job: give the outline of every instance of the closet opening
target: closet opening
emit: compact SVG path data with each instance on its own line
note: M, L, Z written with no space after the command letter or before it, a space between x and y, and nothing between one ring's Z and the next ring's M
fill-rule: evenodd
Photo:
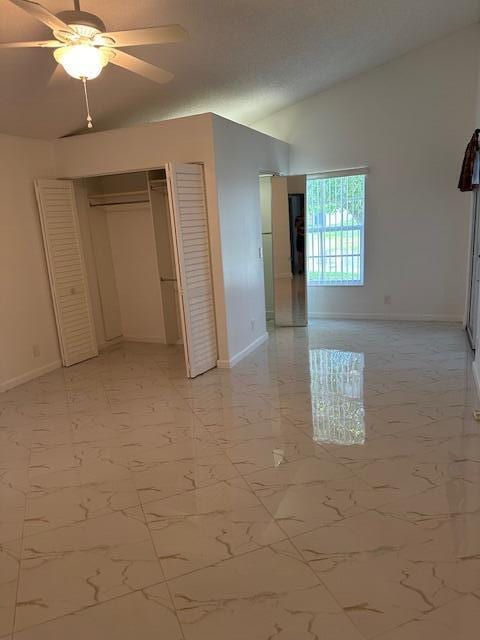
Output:
M178 291L173 252L165 169L153 171L101 176L76 181L78 215L80 220L92 309L98 348L102 350L122 342L136 342L148 344L164 344L172 347L173 354L178 351L179 360L183 353L178 304Z
M99 351L124 342L167 345L175 352L184 353L187 377L194 377L217 366L217 340L203 166L196 164L169 164L153 170L91 177L74 180L39 180L35 183L63 363L68 366L97 355Z
M177 285L174 266L165 171L160 169L148 173L144 172L88 178L81 181L75 187L83 192L80 205L77 198L80 220L84 217L83 244L87 250L85 257L98 345L101 349L121 340L126 341L176 345L182 342L177 307Z

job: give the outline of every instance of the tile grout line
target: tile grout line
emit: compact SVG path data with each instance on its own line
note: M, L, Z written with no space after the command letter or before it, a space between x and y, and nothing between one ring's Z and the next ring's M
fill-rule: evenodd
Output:
M20 585L21 571L23 562L24 544L24 534L27 504L27 498L28 490L24 497L24 503L23 518L21 530L20 542L19 557L16 588L15 595L15 601L12 624L11 635L12 640L14 638L16 631L17 614L19 593L20 591ZM29 452L27 468L27 481L28 489L30 486L29 470L31 457L31 446ZM34 424L38 424L36 420Z
M162 583L165 584L173 609L174 614L179 626L182 635L182 639L185 640L184 630L178 615L173 596L160 559L158 556L156 547L155 545L150 527L148 525L147 515L144 509L143 504L141 504L141 508L145 523L148 533L152 547L152 549L165 581Z

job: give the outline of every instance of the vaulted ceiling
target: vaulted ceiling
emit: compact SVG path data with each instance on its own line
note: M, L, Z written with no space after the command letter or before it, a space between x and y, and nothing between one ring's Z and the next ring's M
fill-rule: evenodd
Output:
M187 41L169 45L139 47L128 51L173 72L175 79L166 85L157 85L110 64L96 80L90 82L91 105L97 130L208 111L248 124L334 84L479 20L480 16L479 0L133 0L129 2L114 0L82 0L81 9L100 15L110 31L173 23L180 23L190 33ZM64 75L61 80L48 84L55 67L51 49L0 49L0 131L25 136L55 138L85 129L85 115L81 83ZM6 0L0 0L0 42L51 38L49 29ZM73 0L39 0L53 13L73 8Z

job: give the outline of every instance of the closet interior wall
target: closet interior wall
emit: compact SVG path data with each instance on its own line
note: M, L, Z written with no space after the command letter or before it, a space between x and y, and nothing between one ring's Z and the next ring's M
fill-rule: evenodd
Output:
M163 170L149 173L143 172L95 177L76 181L76 195L98 345L103 348L122 340L174 344L179 342L176 295L168 223L169 214Z
M182 343L181 335L179 299L172 240L173 236L171 227L167 186L164 170L150 171L148 177L149 196L155 237L162 303L165 338L166 344L177 344Z

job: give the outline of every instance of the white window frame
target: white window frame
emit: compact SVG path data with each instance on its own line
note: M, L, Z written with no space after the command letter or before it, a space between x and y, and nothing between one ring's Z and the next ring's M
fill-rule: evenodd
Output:
M318 287L351 287L364 286L365 282L365 271L364 267L365 259L365 226L367 193L367 183L368 167L361 167L357 168L311 174L307 175L307 180L325 179L360 175L365 176L364 209L363 224L349 225L347 230L360 231L360 279L347 281L339 280L327 282L324 281L320 282L308 279L307 286ZM319 232L332 231L343 231L347 228L343 225L332 227L323 227ZM308 239L308 188L307 191L306 203L307 213L307 222L306 227L307 241L306 245L307 251L309 246ZM308 276L308 261L310 257L307 252L306 258L307 264L306 271Z

